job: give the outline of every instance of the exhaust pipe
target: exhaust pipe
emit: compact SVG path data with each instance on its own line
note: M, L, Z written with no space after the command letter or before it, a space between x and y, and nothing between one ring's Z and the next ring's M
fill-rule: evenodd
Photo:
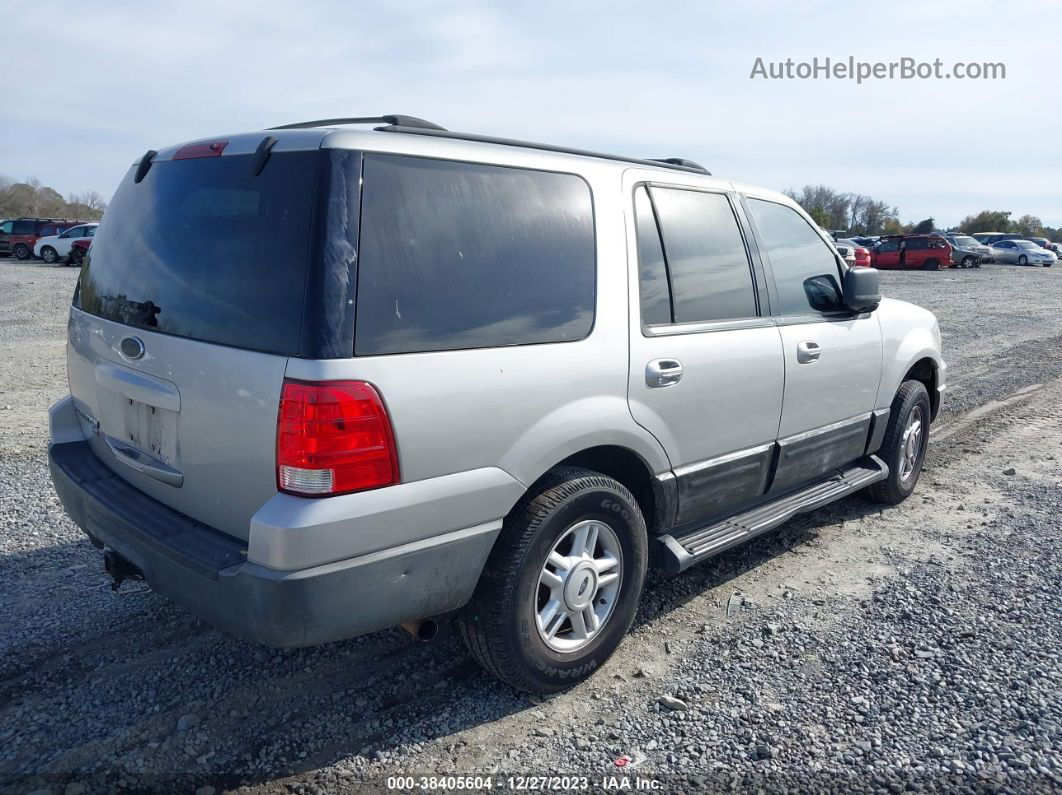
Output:
M417 640L421 642L429 642L433 640L437 637L439 630L439 624L433 619L426 619L422 620L407 622L399 625Z

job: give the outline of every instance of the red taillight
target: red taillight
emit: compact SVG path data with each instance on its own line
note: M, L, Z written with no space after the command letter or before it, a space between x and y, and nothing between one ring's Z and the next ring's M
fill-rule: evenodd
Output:
M172 160L178 160L220 156L227 145L229 141L218 141L209 143L191 144L183 147L176 152L173 156Z
M277 481L279 490L303 496L327 496L377 488L397 483L399 479L397 454L392 425L380 395L371 384L359 381L308 382L285 380L281 396L277 433Z

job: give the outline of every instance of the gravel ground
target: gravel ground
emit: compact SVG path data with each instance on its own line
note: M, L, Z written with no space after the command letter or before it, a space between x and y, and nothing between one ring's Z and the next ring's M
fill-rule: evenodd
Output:
M1062 397L1062 271L987 266L975 271L885 274L885 293L933 308L941 319L951 385L919 489L904 505L884 512L856 497L830 506L677 578L652 577L635 628L613 660L589 682L547 701L518 694L480 673L453 634L419 645L397 630L319 648L278 652L229 638L137 585L111 594L97 553L65 516L51 489L44 460L47 404L64 393L63 335L75 271L0 260L0 601L0 787L17 792L247 789L271 793L385 789L388 775L492 775L496 788L509 787L508 776L575 775L595 790L624 775L663 790L1062 791L1062 626L1060 526L1062 511L1062 419L1054 409Z

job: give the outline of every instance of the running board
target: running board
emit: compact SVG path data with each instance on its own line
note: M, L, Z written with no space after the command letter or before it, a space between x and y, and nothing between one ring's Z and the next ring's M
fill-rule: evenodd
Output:
M714 556L734 546L779 526L797 514L814 510L886 478L889 473L887 465L876 456L872 455L834 471L831 476L773 501L732 517L689 532L681 536L663 535L658 538L663 548L661 557L664 570L670 574L676 574L699 562Z

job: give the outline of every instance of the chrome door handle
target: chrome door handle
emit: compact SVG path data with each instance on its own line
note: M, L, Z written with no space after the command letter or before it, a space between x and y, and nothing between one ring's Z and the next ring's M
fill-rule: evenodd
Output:
M684 369L679 361L672 359L658 359L648 363L646 367L645 376L648 387L653 388L662 388L676 385L681 379Z
M817 343L810 341L800 342L797 346L797 359L798 363L813 363L819 359L821 352L821 348Z

